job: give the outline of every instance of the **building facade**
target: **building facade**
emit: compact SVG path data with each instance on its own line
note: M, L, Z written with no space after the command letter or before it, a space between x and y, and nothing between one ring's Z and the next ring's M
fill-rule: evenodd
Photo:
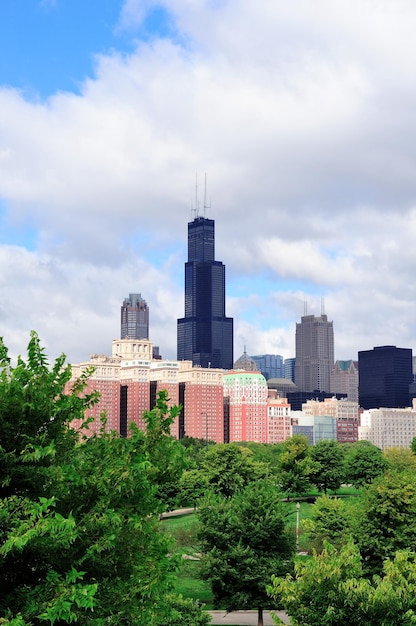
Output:
M255 362L257 370L261 372L264 377L268 380L274 378L284 378L284 371L283 358L281 355L267 354L259 355L251 356L251 359Z
M318 317L311 315L306 315L301 318L301 322L296 324L296 344L295 383L300 391L307 392L317 391L330 393L330 373L334 364L334 348L333 321L328 321L327 315L323 314Z
M348 360L337 360L332 368L330 376L330 389L331 393L345 394L348 400L354 402L358 402L358 361Z
M229 442L250 441L262 443L269 443L267 404L268 393L267 382L260 372L231 371L224 374L223 378L224 390L224 397L229 408Z
M373 349L359 352L359 404L364 409L368 409L385 407L390 408L402 408L410 406L410 400L409 387L413 380L412 357L412 350L393 346L380 346Z
M335 426L335 437L339 443L352 443L358 441L358 430L360 423L360 411L358 403L333 397L320 401L309 399L302 406L302 410L303 414L317 417L329 417L334 420Z
M370 409L363 412L362 419L362 424L359 429L359 439L367 440L383 450L394 447L410 449L413 438L416 437L416 407L414 402L412 407L408 407L404 409L392 408L388 408Z
M125 298L121 307L121 327L120 338L124 339L128 338L133 339L149 339L149 310L146 301L137 293L131 293L128 298Z
M215 260L215 226L214 221L203 217L196 217L192 222L188 223L188 260L185 265L185 317L178 319L177 329L177 360L190 360L195 366L219 368L228 370L233 368L233 319L225 315L225 267L223 263Z

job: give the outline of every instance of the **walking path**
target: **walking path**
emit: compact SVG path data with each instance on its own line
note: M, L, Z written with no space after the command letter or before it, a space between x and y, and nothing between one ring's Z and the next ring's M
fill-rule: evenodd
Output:
M217 611L208 611L212 617L212 625L220 625L257 626L258 620L258 611L239 611L228 613L216 610ZM273 626L274 624L271 616L270 611L263 611L263 618L264 626ZM286 614L281 611L273 611L286 625L290 623Z

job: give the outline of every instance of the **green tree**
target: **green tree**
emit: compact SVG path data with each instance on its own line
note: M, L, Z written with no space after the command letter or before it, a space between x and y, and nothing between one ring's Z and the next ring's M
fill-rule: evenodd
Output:
M334 440L328 440L324 439L315 444L311 449L311 456L314 466L310 475L310 480L318 489L326 494L328 490L337 491L345 479L344 462L344 450L341 444Z
M413 437L411 443L411 449L412 453L416 455L416 437Z
M211 618L208 612L203 611L196 601L188 598L185 598L181 595L171 595L167 597L169 606L169 610L163 615L159 617L156 616L152 626L207 626L211 623Z
M380 449L368 441L359 441L349 447L346 456L346 480L358 488L370 483L378 476L386 471L388 464L387 460Z
M219 496L213 496L200 508L199 515L201 523L200 536L203 558L201 564L202 577L210 583L212 589L214 608L225 608L227 611L258 608L258 624L263 625L263 608L273 608L273 604L267 594L266 586L272 574L279 571L282 575L291 570L295 540L293 529L287 525L287 510L282 503L280 494L276 492L274 485L267 480L262 480L250 484L227 500Z
M310 449L311 447L306 436L302 435L294 435L283 442L282 447L282 451L279 457L277 479L283 491L290 494L300 495L307 492L311 485L311 476L314 470L315 465L311 458Z
M336 547L340 547L346 543L351 533L352 513L350 504L346 504L345 500L338 498L331 498L325 495L316 500L315 504L313 505L310 517L303 520L303 528L308 534L311 545L318 553L322 552L325 542L329 542Z
M177 506L182 507L197 506L198 501L205 497L209 487L209 483L207 475L203 471L196 469L193 469L184 471L179 481L179 488L176 502Z
M111 624L136 626L152 624L162 616L171 614L172 603L168 595L172 588L177 561L169 556L170 541L167 535L160 533L158 517L163 507L159 494L159 485L175 457L169 429L177 409L167 410L166 394L160 394L156 409L144 415L147 427L145 434L134 427L128 440L115 433L105 433L78 441L78 436L68 427L72 419L83 417L86 407L95 401L95 396L84 395L85 378L73 384L72 391L67 391L71 372L61 356L50 370L36 333L32 333L27 362L19 358L16 367L12 367L5 346L0 344L0 407L2 491L0 502L0 618L14 625L50 623L56 626L76 622L86 625L102 626Z
M357 546L351 541L338 551L328 543L323 552L305 560L296 560L294 577L274 577L268 589L275 601L282 605L290 617L292 626L349 626L353 624L364 624L368 626L399 626L416 623L416 567L415 554L407 551L396 553L394 560L385 562L382 575L374 577L371 581L363 577L361 557ZM282 623L276 616L275 623Z
M381 572L383 562L387 558L392 558L398 549L416 548L416 477L413 471L409 472L399 472L389 471L375 480L360 496L360 506L356 520L356 526L355 537L363 558L364 567L367 574L377 574Z
M207 477L209 485L215 492L229 498L249 483L265 477L268 473L268 467L263 463L253 460L252 452L248 449L237 445L229 443L230 444L218 444L208 450L202 462L202 470Z
M410 449L402 447L393 447L388 449L384 450L384 455L388 463L389 469L397 471L416 471L416 455Z

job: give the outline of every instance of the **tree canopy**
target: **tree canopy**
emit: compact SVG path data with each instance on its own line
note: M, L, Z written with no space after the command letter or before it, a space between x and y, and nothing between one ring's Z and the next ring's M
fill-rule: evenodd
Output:
M69 426L74 418L83 418L86 407L95 401L97 396L85 394L86 376L75 382L68 392L71 370L61 355L50 369L36 333L32 333L26 362L19 357L16 366L12 366L4 344L0 343L0 463L1 470L0 527L0 621L18 626L48 623L58 626L74 622L93 626L116 625L135 626L164 623L180 610L170 597L177 563L170 555L170 538L159 530L159 514L163 508L159 484L182 460L168 431L178 409L168 409L166 392L160 393L156 409L145 414L146 433L132 426L129 438L122 438L116 433L102 434L81 439ZM186 605L181 609L184 613L200 609Z
M211 496L199 510L201 524L200 537L203 556L201 567L202 577L211 584L215 608L226 608L227 611L257 608L259 613L259 624L262 624L262 612L264 608L273 608L273 604L265 589L271 576L277 572L283 574L291 570L295 541L294 530L287 524L287 511L281 501L281 495L268 480L260 480L247 486L228 499L218 496Z
M408 551L398 551L392 560L385 561L381 575L370 580L363 576L362 561L358 547L350 540L339 552L328 543L321 554L314 554L311 558L304 560L298 558L295 564L295 576L273 577L273 581L268 590L276 602L280 603L289 615L292 626L349 626L353 624L362 624L366 626L399 626L416 623L416 567L415 554Z

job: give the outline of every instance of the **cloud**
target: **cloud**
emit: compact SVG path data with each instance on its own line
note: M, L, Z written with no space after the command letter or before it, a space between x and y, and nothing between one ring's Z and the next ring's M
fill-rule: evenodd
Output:
M54 353L64 350L78 361L95 351L107 350L118 329L119 305L128 292L139 291L151 305L151 333L167 358L176 355L176 318L183 314L183 267L186 251L186 224L193 214L195 173L208 175L209 216L216 220L217 258L225 262L230 286L228 314L235 315L237 357L246 343L251 353L276 352L293 357L295 324L303 313L303 300L308 297L318 313L322 295L329 318L334 319L336 352L343 358L356 358L357 350L392 342L405 348L416 344L413 320L416 212L415 37L416 7L412 1L367 0L299 2L236 0L174 0L159 4L169 15L175 35L138 40L133 53L97 53L95 75L85 80L78 95L60 91L45 101L30 101L13 88L0 88L0 197L6 207L5 223L15 228L30 223L37 233L35 250L4 246L0 248L2 302L0 312L4 332L18 350L34 324ZM135 36L155 3L125 1L117 27ZM244 284L246 277L252 291L243 295L232 287ZM269 291L261 289L265 274Z

